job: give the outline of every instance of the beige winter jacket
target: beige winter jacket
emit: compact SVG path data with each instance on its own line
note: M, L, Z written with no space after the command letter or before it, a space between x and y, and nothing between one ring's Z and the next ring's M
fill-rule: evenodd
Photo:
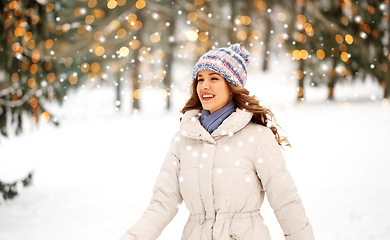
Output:
M153 190L153 196L149 205L141 218L122 236L119 240L153 240L158 238L163 230L176 214L183 199L190 214L182 235L182 240L271 240L269 232L259 211L266 192L270 204L273 209L287 240L314 240L313 231L292 178L285 167L285 163L279 146L272 132L269 128L251 122L252 113L246 112L237 108L211 135L200 125L198 110L187 111L183 116L180 126L180 131L174 136Z

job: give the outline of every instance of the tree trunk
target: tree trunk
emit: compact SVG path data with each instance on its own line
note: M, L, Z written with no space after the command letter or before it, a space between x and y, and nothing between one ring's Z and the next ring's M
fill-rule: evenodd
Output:
M384 92L384 96L385 98L390 99L390 64L387 64L388 68L387 72L384 74L387 74L386 84ZM388 39L387 47L388 51L387 53L390 61L390 39ZM387 20L388 34L390 34L390 22L388 21ZM387 12L389 16L390 14L390 4L387 4Z
M303 59L300 59L299 62L299 69L302 73L302 78L298 80L298 88L297 101L298 103L302 103L304 100L304 83L305 75L303 74L305 65L305 63Z
M265 32L264 30L265 38L264 42L263 63L262 70L265 71L267 71L268 70L269 54L268 54L270 50L270 32L272 28L272 23L270 17L268 13L266 13L265 16Z
M390 85L389 87L390 84L386 84L386 88L384 90L384 98L390 99Z
M229 30L229 34L228 32L230 42L233 44L237 42L238 42L237 35L237 31L235 31L232 29L236 27L236 25L234 21L237 14L237 9L238 5L236 0L232 0L230 1L231 11L231 18L230 20L231 24L231 28Z
M166 74L165 78L164 78L163 82L168 93L166 103L166 109L168 112L171 108L171 85L173 81L173 57L175 42L169 42L169 39L168 41L168 49L165 53L165 65L167 65ZM168 40L170 36L174 36L175 34L175 21L173 18L168 29L168 34L167 38Z
M140 88L139 87L140 85L138 77L141 63L140 62L138 59L138 54L135 54L134 61L135 59L132 75L132 83L133 97L132 102L133 110L140 110L140 106L139 99L135 97L135 91Z
M332 59L332 66L330 76L330 80L328 84L328 99L329 101L333 101L334 99L334 88L336 81L336 69L335 71L336 65L336 59L334 56Z
M121 106L121 95L120 97L121 91L121 82L120 78L121 76L120 72L119 72L115 74L116 82L117 82L116 91L116 98L115 105L118 109L119 110Z
M135 95L135 91L140 88L140 81L138 78L138 76L140 72L141 67L141 63L138 58L138 54L139 55L137 50L135 50L136 52L134 58L134 65L132 75L132 81L133 97L132 102L133 110L140 110L140 100ZM140 40L141 42L143 33L143 27L137 31L135 35L136 39ZM141 21L145 25L144 21L143 12L139 11L138 17L138 21Z
M297 101L298 103L302 103L303 102L305 93L304 88L304 82L305 76L304 72L305 66L305 60L301 59L299 61L299 69L302 73L302 77L299 81L298 86L300 87L298 92ZM298 42L297 45L298 50L306 49L305 48L306 43ZM306 4L300 8L300 14L305 15L306 5ZM305 32L303 28L300 32L301 34L305 34Z

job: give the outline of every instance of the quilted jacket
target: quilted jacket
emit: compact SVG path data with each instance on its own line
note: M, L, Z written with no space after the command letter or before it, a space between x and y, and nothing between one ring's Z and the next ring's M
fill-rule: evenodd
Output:
M163 230L176 214L179 206L183 200L190 214L187 222L184 228L181 240L271 240L269 232L259 212L266 192L270 205L273 209L287 240L315 240L310 222L305 213L304 207L292 178L285 166L285 162L279 146L271 130L261 125L251 122L252 113L237 109L210 135L199 122L199 110L186 111L180 124L180 130L173 138L168 152L162 166L153 190L153 195L149 205L139 220L122 236L119 240L153 240L158 238Z

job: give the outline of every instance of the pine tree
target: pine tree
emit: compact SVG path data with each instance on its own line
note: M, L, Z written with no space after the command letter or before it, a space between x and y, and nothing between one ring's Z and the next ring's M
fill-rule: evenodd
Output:
M389 24L388 5L388 0L380 1L363 0L358 2L329 0L325 1L314 0L312 1L306 1L307 9L306 13L299 17L306 20L300 22L307 34L307 29L313 30L312 36L302 38L307 41L305 49L312 54L310 58L306 60L307 64L304 69L311 74L310 79L313 85L324 83L328 84L329 91L328 98L333 100L333 90L335 85L338 81L364 79L369 75L378 81L384 87L384 96L389 98L389 58L388 41ZM303 42L299 34L298 41ZM321 66L325 66L328 70L324 70Z
M58 125L59 121L50 111L45 108L45 102L56 101L62 103L68 89L79 86L78 77L80 70L73 62L72 58L62 56L58 50L72 43L72 35L66 33L72 30L72 25L68 23L60 24L59 12L66 10L67 6L65 2L48 3L41 0L9 0L0 2L1 13L0 38L0 51L4 60L0 62L0 131L2 135L7 136L7 126L12 123L16 123L16 135L21 134L24 113L31 117L36 124L41 119Z

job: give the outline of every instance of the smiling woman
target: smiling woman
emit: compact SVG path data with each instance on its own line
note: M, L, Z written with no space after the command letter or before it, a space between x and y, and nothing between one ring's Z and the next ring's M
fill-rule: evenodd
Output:
M249 52L237 43L229 47L214 49L204 54L195 65L192 74L193 80L190 98L182 110L183 116L180 123L180 131L174 136L154 187L153 197L142 217L122 236L121 240L157 239L162 231L177 213L179 205L184 201L190 215L184 228L181 240L271 240L270 234L259 211L266 193L268 201L273 209L287 240L314 240L313 231L294 182L286 167L284 159L279 146L284 142L289 145L286 138L280 137L275 126L269 126L273 118L271 111L260 106L254 96L249 96L249 91L244 88L249 64Z

